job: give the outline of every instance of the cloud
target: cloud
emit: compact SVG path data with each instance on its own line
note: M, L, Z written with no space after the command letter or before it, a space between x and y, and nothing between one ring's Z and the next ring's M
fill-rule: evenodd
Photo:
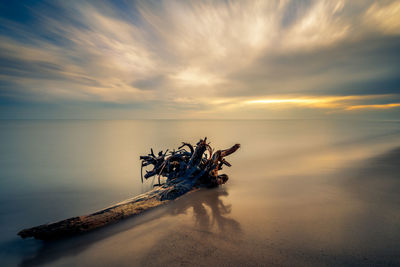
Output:
M346 110L351 110L368 109L387 109L396 108L400 107L400 103L391 103L389 104L380 104L362 105L357 105L351 106L346 108Z
M364 20L365 24L371 27L377 27L378 30L383 32L387 34L400 34L400 1L395 1L387 3L386 5L379 2L376 2L370 6L365 15Z
M241 103L258 99L270 99L275 96L288 100L279 103L292 108L320 108L316 105L306 105L305 99L331 99L335 97L361 97L356 101L368 101L368 103L358 103L359 109L364 106L382 105L380 95L399 95L400 50L400 1L316 1L312 0L292 1L172 1L102 2L94 1L74 2L56 1L37 3L19 1L10 5L9 12L0 12L0 103L44 103L80 105L87 111L95 105L99 108L119 107L125 111L131 107L136 117L156 117L163 113L173 117L185 116L194 118L214 115L219 112L228 112L232 116L240 114ZM336 101L328 101L330 108L352 111Z
M254 95L292 93L297 93L330 95L399 93L400 55L397 51L400 47L400 38L396 36L371 38L360 41L344 42L335 46L316 49L307 52L301 51L290 53L275 53L271 55L267 55L245 68L231 74L229 78L233 81L232 87L223 93L233 95Z
M291 106L302 106L310 108L345 110L366 109L385 109L394 108L399 106L400 97L396 97L395 95L387 95L359 95L337 96L296 96L289 98L285 97L256 99L252 100L243 101L242 104L247 105L261 105L265 107L269 105L276 105L282 108L287 108ZM364 103L372 100L373 101L384 101L389 103L380 104L364 104L360 105L359 103Z

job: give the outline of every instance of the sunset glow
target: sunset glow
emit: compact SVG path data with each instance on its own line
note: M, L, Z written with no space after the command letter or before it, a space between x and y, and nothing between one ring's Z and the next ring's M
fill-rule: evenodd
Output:
M391 95L370 95L358 96L354 95L352 96L342 96L312 97L284 98L272 99L261 99L245 101L244 104L251 105L257 104L256 105L268 107L268 105L279 105L286 108L297 105L301 106L305 106L313 108L340 109L348 110L363 109L386 109L399 107L400 103L375 104L369 105L357 105L357 103L369 100L383 99L389 101L395 96Z

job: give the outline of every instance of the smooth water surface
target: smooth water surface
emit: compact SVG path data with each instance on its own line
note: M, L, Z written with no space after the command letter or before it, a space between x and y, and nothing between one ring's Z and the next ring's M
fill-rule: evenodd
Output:
M400 123L383 121L258 120L254 121L187 121L169 120L127 121L79 120L0 121L0 257L1 265L49 265L53 266L90 265L104 266L119 265L272 265L326 266L339 265L400 265L400 159ZM74 216L89 213L146 191L152 187L152 179L141 185L139 156L148 153L152 146L155 151L178 147L182 141L195 143L206 135L216 149L225 149L238 142L242 145L241 149L227 159L233 166L222 170L231 177L227 184L218 189L204 190L187 195L168 205L98 231L70 239L47 243L35 240L22 240L15 234L21 229Z

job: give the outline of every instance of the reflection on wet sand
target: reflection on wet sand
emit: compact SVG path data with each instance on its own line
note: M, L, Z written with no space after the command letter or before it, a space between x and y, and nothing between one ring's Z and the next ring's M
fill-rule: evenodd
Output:
M342 220L340 230L334 235L343 237L339 247L331 246L330 253L326 253L321 249L329 247L329 243L325 245L317 244L313 248L304 248L303 253L311 260L306 262L306 265L323 265L334 266L400 266L400 230L400 212L400 146L364 160L354 165L331 174L337 185L343 193L343 209L351 207L349 211ZM295 253L294 250L288 253Z
M399 204L400 199L398 194L400 189L400 147L390 150L383 154L376 156L349 170L345 176L350 177L343 182L346 188L352 189L353 193L369 202L373 202L377 201L383 204L393 204L393 202Z
M217 188L193 193L170 206L170 212L174 215L187 214L187 217L183 217L180 221L176 221L178 227L173 227L153 246L149 248L140 260L139 266L158 266L169 265L173 266L192 265L202 265L202 266L223 264L226 258L233 254L238 254L239 246L243 241L243 233L239 222L229 216L232 210L232 205L227 203L223 197L228 197L228 192L223 188Z
M400 147L398 147L369 159L343 173L341 181L342 186L350 195L353 201L358 208L356 214L350 217L346 225L348 239L348 243L358 247L363 250L367 258L373 260L374 264L395 265L400 265L400 246L400 194Z
M56 241L42 242L42 246L33 254L25 255L19 265L22 266L31 266L47 264L57 261L65 257L77 256L97 243L122 233L127 232L136 227L147 224L169 215L176 216L189 213L188 212L192 207L193 213L192 221L199 227L201 231L208 231L209 233L215 224L219 230L218 233L222 234L226 231L240 233L240 226L237 221L227 217L232 208L230 204L225 204L221 197L227 196L229 192L219 187L214 189L206 189L194 192L175 201L163 207L157 208L139 216L126 220L114 225L84 235ZM120 244L122 247L127 244ZM210 209L210 214L206 211ZM147 235L153 235L148 232Z
M211 231L215 225L221 233L232 230L239 232L241 231L239 222L227 216L231 213L232 208L232 204L225 204L222 198L228 196L228 192L222 188L215 188L217 189L202 190L201 192L192 194L186 199L178 202L171 206L171 213L175 215L186 213L191 208L193 208L193 216L196 226L203 230L207 230ZM211 210L208 213L207 209Z

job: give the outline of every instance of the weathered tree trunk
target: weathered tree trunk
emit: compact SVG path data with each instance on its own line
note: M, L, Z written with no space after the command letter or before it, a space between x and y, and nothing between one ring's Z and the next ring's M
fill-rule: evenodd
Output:
M169 201L167 200L161 200L159 196L169 188L157 187L146 193L119 203L99 211L92 214L75 217L53 223L46 224L35 227L22 230L18 233L22 238L33 237L37 239L46 240L56 239L90 231L95 229L118 221L124 218L139 214L144 211L159 206Z
M58 239L90 231L95 229L141 213L147 210L161 205L199 187L212 187L225 183L228 179L227 175L218 175L218 170L222 169L222 165L231 165L223 158L233 153L241 146L237 144L226 150L218 150L213 154L212 149L206 142L206 138L197 143L195 149L190 144L185 143L176 151L170 152L168 156L166 151L163 155L162 150L156 158L153 151L147 156L141 156L142 166L153 165L154 167L152 171L148 171L144 177L147 179L155 175L168 177L165 184L156 186L154 189L146 193L124 201L94 213L60 221L22 230L18 233L22 238L33 237L37 239L46 240ZM181 148L186 146L189 147L190 151ZM207 150L209 155L204 154Z

